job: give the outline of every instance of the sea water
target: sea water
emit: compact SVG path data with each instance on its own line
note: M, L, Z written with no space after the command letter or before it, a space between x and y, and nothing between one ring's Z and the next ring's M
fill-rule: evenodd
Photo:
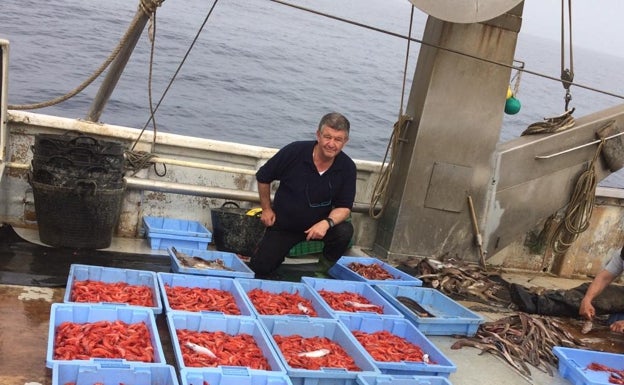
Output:
M157 11L151 84L153 105L166 93L155 115L154 123L158 131L278 148L293 140L312 139L319 119L327 111L341 111L352 122L352 136L345 151L354 158L377 161L383 160L394 122L405 105L420 46L411 42L407 64L405 93L402 97L403 78L407 47L406 40L289 7L267 0L218 0L183 65L178 67L214 3L207 0L166 0ZM9 103L15 105L49 100L72 90L97 69L120 39L137 10L138 0L60 0L43 2L35 0L4 0L0 14L0 37L10 41ZM526 70L556 79L525 73L521 76L516 95L523 105L518 115L504 115L500 141L516 138L530 124L563 113L565 91L558 79L561 71L561 43L521 33L517 42L516 59L525 62ZM148 93L151 43L144 32L100 119L107 123L154 130L153 122L147 125L150 114ZM396 0L295 0L297 4L398 34L409 35L410 2ZM624 95L624 58L574 46L574 82L618 95ZM574 116L579 117L622 103L622 99L573 86L570 106L576 108ZM36 110L41 113L77 118L85 118L100 83L98 79L77 96L61 104ZM421 39L426 16L416 9L411 36ZM624 173L620 172L602 181L603 186L624 187ZM179 67L175 81L169 86L170 81ZM510 86L515 89L516 83L510 77Z

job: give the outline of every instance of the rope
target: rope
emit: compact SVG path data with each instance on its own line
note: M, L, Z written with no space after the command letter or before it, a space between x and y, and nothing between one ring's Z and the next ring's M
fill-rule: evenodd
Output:
M152 87L153 81L153 73L154 55L155 49L156 27L156 13L154 12L150 18L150 25L148 29L150 41L151 42L150 49L149 71L148 78L148 99L150 114L153 124L152 150L154 152L157 133L157 126L155 117L154 113Z
M372 193L369 211L369 216L375 219L379 218L385 210L387 198L386 194L387 192L388 183L396 162L396 157L393 153L390 157L390 161L386 164L386 159L390 151L397 149L403 133L407 128L412 118L406 115L402 115L394 125L388 146L385 153L381 171ZM375 206L381 202L381 203L379 212L375 213Z
M412 118L403 114L403 109L406 81L406 77L409 58L410 46L411 39L408 39L407 44L403 75L403 82L402 87L398 121L394 124L392 133L385 152L379 177L375 184L371 198L371 202L369 210L369 216L375 219L379 218L385 210L387 198L387 189L391 174L394 168L397 156L393 152L398 149L403 133L407 128ZM412 4L411 11L409 29L409 36L411 36L413 23L414 7ZM375 208L378 203L381 203L379 212L375 213ZM386 165L386 160L390 153L390 159Z
M566 209L563 219L557 223L555 228L550 234L549 243L552 251L558 255L564 254L582 232L588 229L594 205L597 182L595 164L600 154L605 141L604 137L599 144L596 152L586 171L582 173L576 183L575 188Z
M145 130L150 123L154 118L156 112L161 104L176 78L194 46L198 39L219 0L215 0L211 8L205 18L197 33L188 49L173 75L155 107L151 112L148 120L143 127L131 149L133 150L138 142L142 136Z
M132 31L134 26L138 23L139 18L135 18L120 41L107 58L98 69L82 83L74 89L63 95L53 99L46 101L32 104L12 105L7 106L8 109L21 110L38 109L55 105L65 101L80 93L104 72L104 71L117 56L121 49L126 43L129 38L130 31ZM139 7L144 13L151 9L155 12L155 8L161 5L164 0L142 0Z
M140 170L148 168L153 165L154 171L158 176L165 176L167 171L166 164L163 163L164 171L160 174L156 168L156 163L152 162L152 158L156 157L156 155L152 153L144 151L132 151L126 150L124 153L125 162L124 163L124 171L132 171L131 177L137 174Z
M132 171L134 175L143 169L153 166L156 175L161 177L167 174L167 168L165 163L163 163L163 171L159 173L156 167L156 163L152 162L152 158L157 156L152 153L144 151L133 151L150 122L153 122L153 128L152 151L154 150L157 132L157 127L155 118L155 114L172 85L193 48L219 0L215 0L198 31L175 72L155 107L153 106L152 87L152 80L153 58L155 49L156 25L156 15L154 12L153 23L150 29L150 35L151 45L148 87L150 116L132 146L130 150L125 151L126 165L126 171Z

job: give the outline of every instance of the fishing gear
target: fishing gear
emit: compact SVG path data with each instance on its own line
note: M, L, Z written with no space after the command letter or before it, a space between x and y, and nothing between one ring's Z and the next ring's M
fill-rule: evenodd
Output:
M572 33L572 15L571 0L568 0L568 13L569 41L568 39L569 47L569 68L565 68L565 9L564 5L565 0L562 0L561 13L561 80L565 91L564 102L565 100L564 110L568 112L569 104L572 98L570 91L570 87L574 79L573 58Z

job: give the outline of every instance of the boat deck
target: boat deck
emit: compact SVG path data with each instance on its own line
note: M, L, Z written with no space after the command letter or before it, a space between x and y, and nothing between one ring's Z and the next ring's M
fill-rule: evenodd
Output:
M52 384L51 371L45 367L50 309L52 303L63 301L69 266L74 263L169 272L170 262L164 251L151 250L147 242L139 240L114 239L110 249L95 251L49 248L38 243L38 234L31 230L19 230L19 236L9 227L0 227L0 331L0 385ZM454 385L523 384L568 384L567 380L558 375L555 367L553 376L531 367L532 377L522 376L501 358L469 347L455 350L450 348L456 339L451 336L428 336L430 340L455 364L458 370L450 375L449 380ZM544 276L505 273L503 277L507 281L548 288L571 288L583 281ZM605 327L592 333L588 339L611 352L624 353L624 336L611 333ZM510 314L513 309L493 309L476 302L460 301L463 305L484 316L487 322ZM157 323L167 363L175 365L174 353L169 340L165 319L162 314L157 316ZM288 262L293 275L310 273L314 263L301 259ZM120 253L128 249L132 253Z

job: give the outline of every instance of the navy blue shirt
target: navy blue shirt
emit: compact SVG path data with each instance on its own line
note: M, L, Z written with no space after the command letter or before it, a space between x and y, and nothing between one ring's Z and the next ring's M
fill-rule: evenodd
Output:
M333 208L352 208L355 196L356 174L356 166L352 159L342 151L337 155L329 169L320 175L313 162L312 155L316 141L299 141L288 144L280 150L259 169L256 174L257 181L261 183L270 183L276 180L280 182L273 201L273 209L276 214L276 221L275 226L290 231L305 231L314 224L327 217Z

